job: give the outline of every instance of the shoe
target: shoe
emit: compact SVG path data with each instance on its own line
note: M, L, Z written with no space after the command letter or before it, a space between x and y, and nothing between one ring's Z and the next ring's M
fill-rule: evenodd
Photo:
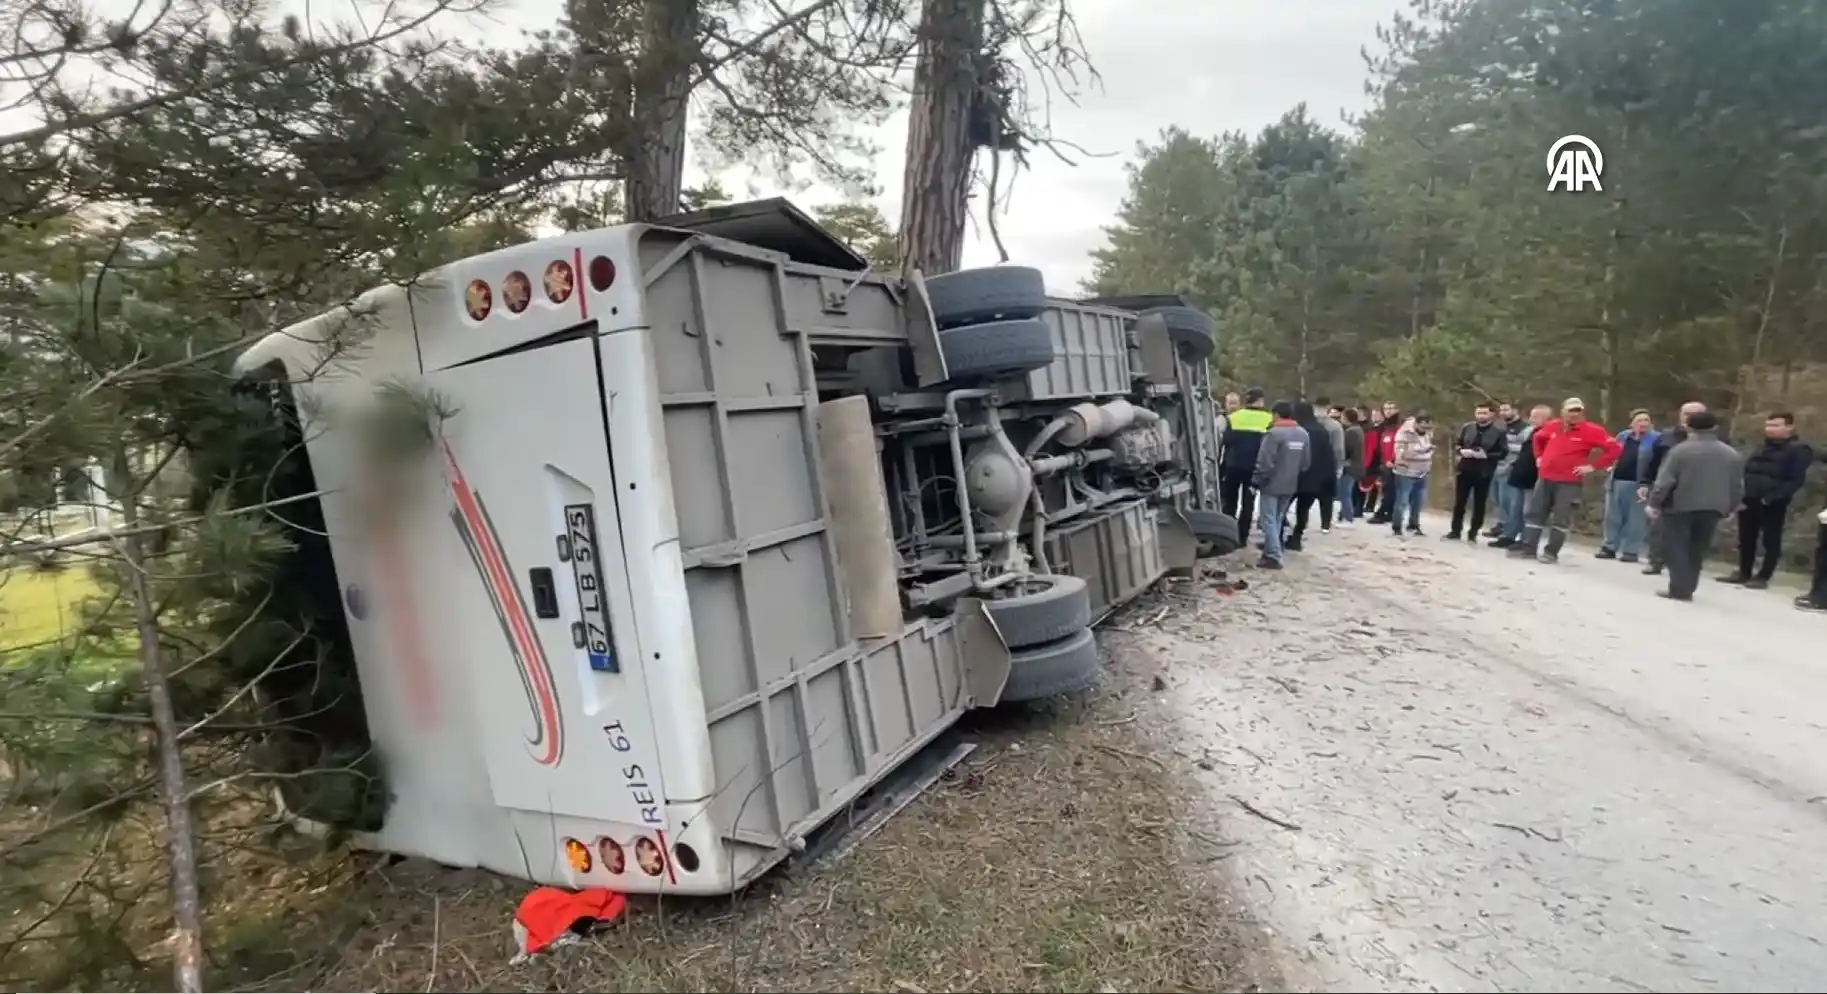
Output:
M1280 561L1264 556L1255 564L1255 569L1272 570L1279 570L1283 569L1283 565Z
M1442 536L1442 541L1458 541L1462 540L1461 534L1457 532L1450 532Z
M1543 551L1538 558L1538 562L1545 565L1553 565L1558 563L1558 553L1548 552Z
M1301 536L1294 535L1283 541L1283 547L1285 551L1302 551L1303 546Z
M1644 575L1660 575L1664 568L1662 564L1652 562L1645 565L1641 572Z
M1805 595L1794 599L1794 606L1800 610L1815 612L1827 612L1827 601L1818 601L1809 596Z
M1320 534L1325 535L1331 533L1331 527L1323 526L1320 530Z
M1405 534L1402 529L1396 528L1391 530L1393 537L1400 539L1404 538Z
M1767 589L1769 585L1769 580L1761 577L1753 577L1745 582L1744 586L1748 589L1760 590Z
M1423 531L1417 526L1411 526L1407 529L1409 533L1417 537L1425 537Z
M1632 553L1626 553L1618 556L1618 561L1622 563L1633 564L1638 562L1639 558L1638 554Z
M1718 582L1735 585L1744 585L1748 583L1748 577L1744 574L1739 572L1735 572L1730 574L1720 576L1715 578Z
M1595 554L1595 559L1605 560L1609 560L1618 558L1616 551L1608 548L1601 548Z
M1484 537L1488 539L1499 538L1501 535L1501 530L1496 528L1490 528L1492 529L1487 529L1482 533Z
M1503 537L1496 537L1487 543L1488 547L1499 549L1508 549L1516 544L1516 540Z
M1685 596L1677 596L1666 590L1657 591L1657 596L1666 599L1684 602L1690 602L1694 599L1691 595Z
M1507 547L1507 554L1512 557L1521 559L1524 558L1535 558L1535 552L1531 547L1518 543L1514 543Z

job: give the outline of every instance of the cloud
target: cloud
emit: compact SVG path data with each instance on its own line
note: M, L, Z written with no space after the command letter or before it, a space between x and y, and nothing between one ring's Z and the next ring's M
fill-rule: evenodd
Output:
M1094 159L1068 152L1080 164L1070 167L1044 151L1032 156L1032 170L1017 177L999 227L1013 260L1042 268L1055 292L1071 292L1090 271L1089 252L1103 243L1102 228L1112 222L1127 186L1124 164L1133 161L1136 144L1175 124L1199 135L1261 128L1302 100L1321 121L1364 108L1362 47L1375 44L1374 27L1394 10L1394 0L1328 0L1312 3L1265 0L1076 0L1073 6L1092 61L1103 83L1079 95L1076 105L1055 99L1051 115L1053 133L1100 155ZM878 133L881 205L891 218L898 216L907 117L899 114ZM966 263L979 266L998 260L978 204L974 228L967 236Z
M1102 85L1078 93L1076 105L1055 95L1050 113L1053 133L1099 155L1066 154L1079 161L1074 167L1041 150L1032 156L1032 170L1015 177L999 227L1013 260L1042 268L1055 292L1071 292L1090 270L1089 252L1103 243L1102 228L1111 223L1126 188L1125 164L1133 161L1135 146L1174 124L1201 135L1259 129L1302 100L1321 121L1336 121L1341 111L1364 108L1362 46L1375 45L1374 28L1398 6L1396 0L1069 0ZM470 40L506 42L526 26L556 23L562 0L516 0L486 16L446 22L444 30ZM876 131L878 203L891 220L898 218L907 117L901 112ZM967 265L989 264L998 259L977 200L965 250ZM319 22L351 18L355 0L308 5L305 0L279 0L279 11L306 13ZM719 175L731 193L765 195L783 192L775 178L735 172ZM805 207L842 198L839 191L816 187L785 192ZM130 11L131 0L97 0L104 15ZM0 115L0 130L27 123L21 111ZM687 182L702 181L703 169L693 168Z

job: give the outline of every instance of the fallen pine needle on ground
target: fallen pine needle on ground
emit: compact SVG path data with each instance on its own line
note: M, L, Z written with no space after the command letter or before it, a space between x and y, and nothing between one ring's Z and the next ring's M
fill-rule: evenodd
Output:
M1104 637L1117 651L1104 686L1087 696L972 715L959 733L981 745L975 754L848 857L807 871L774 874L736 900L632 900L626 920L552 955L509 968L511 915L524 885L478 872L443 869L411 860L379 872L350 901L368 901L365 922L333 946L339 954L329 968L268 983L272 990L308 979L313 989L480 991L980 991L1220 991L1273 989L1263 931L1230 896L1222 847L1179 807L1195 795L1161 710L1159 672L1121 636Z

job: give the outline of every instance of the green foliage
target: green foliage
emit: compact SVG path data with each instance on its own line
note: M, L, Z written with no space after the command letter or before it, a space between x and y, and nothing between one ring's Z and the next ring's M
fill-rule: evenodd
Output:
M1173 131L1143 150L1109 246L1097 253L1093 287L1101 291L1179 290L1214 312L1223 332L1220 373L1232 383L1259 382L1282 394L1352 391L1449 412L1483 398L1549 400L1580 393L1611 421L1637 405L1663 411L1694 397L1726 410L1805 404L1769 388L1760 368L1796 370L1827 359L1821 262L1827 246L1827 136L1813 103L1827 85L1827 6L1816 0L1760 0L1728 9L1700 0L1417 0L1381 32L1382 50L1369 61L1374 105L1346 137L1315 126L1299 108L1256 136L1228 135L1209 141ZM1603 193L1547 193L1544 156L1554 140L1570 132L1590 136L1606 154Z
M898 272L896 238L888 220L874 204L863 202L844 202L815 207L811 213L819 223L848 244L866 259L875 270L883 272Z

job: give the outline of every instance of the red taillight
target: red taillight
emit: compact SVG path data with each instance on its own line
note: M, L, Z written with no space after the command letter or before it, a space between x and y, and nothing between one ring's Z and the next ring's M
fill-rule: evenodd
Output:
M563 844L568 865L575 872L581 874L586 873L591 869L592 861L589 849L584 843L575 839L566 838Z
M598 840L598 855L602 866L611 874L622 874L626 868L626 856L623 848L619 843L612 839L605 837Z
M664 871L664 855L656 842L646 837L641 837L636 841L635 846L636 861L643 872L650 876L658 876Z
M605 256L596 256L590 261L588 269L588 278L593 289L599 292L607 290L613 284L616 274L616 269L612 260Z
M569 299L575 289L575 274L570 263L560 260L549 263L544 272L543 280L545 293L552 303L563 303Z
M504 281L502 291L503 303L511 313L520 314L530 305L532 289L529 277L524 272L514 271L509 274Z
M486 281L475 279L469 282L466 289L466 309L469 317L476 321L483 321L492 310L492 292Z

